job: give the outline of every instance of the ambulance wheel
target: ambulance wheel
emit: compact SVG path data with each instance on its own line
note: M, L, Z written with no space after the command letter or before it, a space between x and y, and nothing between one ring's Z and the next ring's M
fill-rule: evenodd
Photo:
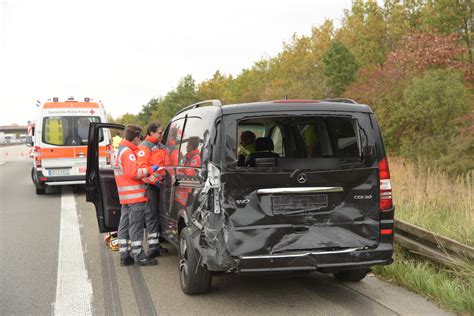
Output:
M31 172L31 179L34 184L36 184L35 178L35 174L34 167L32 167Z
M180 282L182 290L185 294L191 295L204 294L210 291L211 287L212 275L207 269L199 264L200 261L199 252L194 249L190 235L189 229L186 227L181 230L179 240L179 270Z
M38 195L42 195L46 193L46 187L44 186L40 186L38 183L34 168L32 168L31 173L32 182L33 182L35 186L37 196Z
M46 188L40 188L36 187L36 194L38 195L42 195L46 193Z
M369 270L364 269L362 270L349 270L339 271L335 273L334 272L334 276L337 280L342 281L357 282L362 280L367 275L368 271Z

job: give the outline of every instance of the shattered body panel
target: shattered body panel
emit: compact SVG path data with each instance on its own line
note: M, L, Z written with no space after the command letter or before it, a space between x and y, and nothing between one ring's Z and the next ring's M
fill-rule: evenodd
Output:
M272 209L272 199L276 195L257 195L257 189L264 187L272 187L275 182L279 183L286 182L290 185L296 185L296 180L291 178L291 173L282 172L278 174L261 173L252 175L242 174L228 174L223 176L225 192L224 196L223 207L229 219L229 229L227 237L231 254L235 256L278 253L288 251L304 250L375 247L378 243L379 219L376 199L363 200L364 205L356 204L353 196L362 194L375 196L374 188L377 181L376 169L366 169L357 171L351 170L338 171L337 179L334 172L306 172L310 182L312 178L322 186L338 186L343 188L344 192L328 193L328 206L319 210L293 214L273 214ZM244 206L236 205L235 200L247 199L251 201ZM239 187L238 183L256 183L254 187ZM354 181L363 183L355 188L351 186Z

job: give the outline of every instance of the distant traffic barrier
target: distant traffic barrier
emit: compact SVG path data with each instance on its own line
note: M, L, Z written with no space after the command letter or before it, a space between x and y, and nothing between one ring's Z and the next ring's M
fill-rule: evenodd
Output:
M420 255L438 263L452 267L459 267L459 260L467 261L474 261L474 248L460 243L449 238L445 237L408 223L404 221L396 219L395 222L395 237L394 241L400 246L415 254Z
M14 146L25 145L25 143L2 143L4 144L0 144L0 147L5 147Z

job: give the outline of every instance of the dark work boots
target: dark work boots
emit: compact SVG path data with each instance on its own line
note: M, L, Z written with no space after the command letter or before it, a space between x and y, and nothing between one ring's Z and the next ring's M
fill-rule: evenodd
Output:
M138 256L133 259L135 260L134 262L136 266L151 266L159 264L157 263L159 262L155 259L149 258L148 255L147 257L143 251L138 255Z
M160 252L160 248L158 247L152 247L154 248L149 248L148 251L148 256L146 256L150 259L152 259L160 256L161 255Z
M147 257L146 258L140 259L135 260L135 265L138 266L151 266L159 264L157 263L159 262L155 259L151 259Z
M126 266L133 265L134 263L134 259L130 256L123 258L120 259L120 265L122 266Z

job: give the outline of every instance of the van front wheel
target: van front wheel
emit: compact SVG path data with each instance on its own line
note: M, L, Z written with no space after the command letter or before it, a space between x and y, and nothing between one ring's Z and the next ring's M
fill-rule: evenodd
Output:
M211 285L212 277L210 272L204 267L200 265L200 253L194 249L190 235L189 229L186 227L181 230L179 246L179 274L181 287L184 293L190 295L203 294L209 292Z
M342 281L357 282L362 280L366 276L368 271L366 269L362 270L349 270L339 271L335 273L334 272L334 277L338 280Z

